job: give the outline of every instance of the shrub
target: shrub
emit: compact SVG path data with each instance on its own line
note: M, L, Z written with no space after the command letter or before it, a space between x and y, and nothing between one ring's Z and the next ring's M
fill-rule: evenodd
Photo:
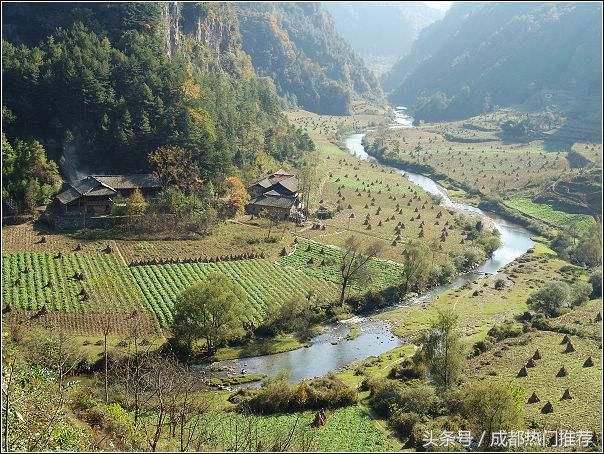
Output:
M508 386L508 384L492 382L482 382L472 384L464 388L461 393L461 414L470 422L472 429L478 433L484 432L488 434L501 430L507 431L517 429L522 423L522 412L524 404L524 393L522 389Z
M569 306L571 303L571 289L569 285L563 282L555 281L551 281L546 286L531 294L527 300L527 305L533 310L544 314L551 317L559 315L562 309Z
M391 415L389 419L389 423L392 428L402 437L406 437L410 435L415 425L420 422L421 418L417 413L411 412L404 412L397 408L393 408L391 411Z
M436 394L435 388L429 385L415 381L409 382L405 384L387 379L374 378L368 380L367 384L370 391L370 404L375 411L384 416L390 416L392 409L396 408L403 412L412 412L422 415L427 415L436 414L440 405L440 400Z
M588 282L580 281L573 285L571 290L572 292L572 305L575 306L581 305L588 301L593 291L592 284Z
M402 362L392 367L389 373L389 378L406 380L422 378L423 374L421 370L416 363L407 358Z
M243 392L239 391L229 398L233 402L238 404L238 410L261 414L269 414L325 408L337 408L354 404L357 399L357 392L332 374L316 379L303 381L297 386L289 384L287 380L287 375L281 374L275 378L266 380L260 389Z
M494 325L488 332L488 336L492 337L497 342L507 338L518 337L523 333L523 329L522 325L512 320L506 320L502 322Z
M598 269L591 274L588 281L592 286L592 291L591 298L600 298L602 295L602 270Z

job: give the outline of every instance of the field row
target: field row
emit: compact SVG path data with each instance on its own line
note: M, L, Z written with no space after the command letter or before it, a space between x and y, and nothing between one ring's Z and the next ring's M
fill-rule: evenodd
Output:
M318 296L326 299L335 298L335 286L300 272L289 270L264 259L255 259L231 262L215 263L197 263L141 266L131 268L133 277L161 324L165 324L171 319L173 306L178 295L193 282L205 280L211 272L221 272L241 286L247 295L247 308L244 312L249 320L255 322L261 321L269 308L280 305L296 297L305 298L311 289Z

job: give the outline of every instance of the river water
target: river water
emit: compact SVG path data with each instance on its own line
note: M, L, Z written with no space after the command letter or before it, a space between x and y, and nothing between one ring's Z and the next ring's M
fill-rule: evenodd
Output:
M324 375L356 361L381 354L402 344L402 340L392 334L390 326L387 322L371 318L355 317L349 320L328 326L324 332L311 340L310 346L292 351L269 355L217 362L210 367L221 374L230 373L264 374L272 377L283 370L288 370L290 382L295 382L308 378ZM474 271L460 276L451 283L436 287L422 295L392 307L393 310L402 305L423 303L450 289L459 287L483 274L493 274L528 250L534 244L527 230L519 226L506 221L494 213L486 212L472 206L453 201L448 197L446 189L428 177L399 169L395 169L428 193L439 195L443 207L474 216L482 216L501 233L501 247L481 266ZM352 134L345 141L345 145L351 154L362 160L372 159L365 151L362 144L363 134ZM390 128L399 128L412 127L413 118L407 115L405 107L396 107ZM356 323L360 330L360 335L351 340L346 340L350 323Z

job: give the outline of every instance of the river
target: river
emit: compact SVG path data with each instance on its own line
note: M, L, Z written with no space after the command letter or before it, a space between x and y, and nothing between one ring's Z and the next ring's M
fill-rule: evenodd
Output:
M390 326L387 322L371 318L356 317L352 319L328 326L323 333L311 340L310 346L292 351L270 355L223 361L212 364L212 369L219 370L221 374L229 373L238 374L243 370L248 374L262 374L273 376L283 370L288 370L290 382L295 382L308 378L324 375L331 371L337 370L353 362L386 352L402 344L402 340L392 334ZM508 222L497 215L466 204L453 201L448 197L446 189L427 176L401 170L395 169L428 193L439 195L443 207L471 215L485 217L501 233L501 245L489 259L478 268L455 279L452 283L433 288L421 296L392 307L391 310L404 305L423 303L450 289L459 287L483 274L495 274L503 267L526 252L534 244L528 231L522 227ZM373 159L364 150L362 140L365 134L352 134L345 141L345 145L351 154L362 160ZM403 107L397 107L390 128L412 127L413 120ZM351 340L346 340L350 323L356 323L360 330L360 335Z

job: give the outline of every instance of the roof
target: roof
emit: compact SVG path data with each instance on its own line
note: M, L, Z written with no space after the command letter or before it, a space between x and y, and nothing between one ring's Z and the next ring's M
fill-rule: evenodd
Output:
M298 179L293 176L279 181L275 184L282 186L289 191L293 193L297 192L298 186Z
M124 189L147 188L160 188L161 184L158 178L153 174L130 174L128 175L93 175L92 177L103 184L115 189Z
M274 185L282 181L290 179L295 179L297 184L297 178L293 174L285 172L283 169L279 169L279 170L267 176L258 179L252 182L251 186L258 185L265 189L269 188Z
M249 204L263 207L290 208L293 206L296 200L292 197L287 197L279 196L280 197L271 196L267 197L263 195L262 196L252 199Z
M95 175L86 177L73 185L64 191L57 195L57 199L63 204L67 204L72 202L83 196L110 196L116 194L118 190L123 189L146 188L160 188L161 185L157 177L152 174L133 174L129 175Z

